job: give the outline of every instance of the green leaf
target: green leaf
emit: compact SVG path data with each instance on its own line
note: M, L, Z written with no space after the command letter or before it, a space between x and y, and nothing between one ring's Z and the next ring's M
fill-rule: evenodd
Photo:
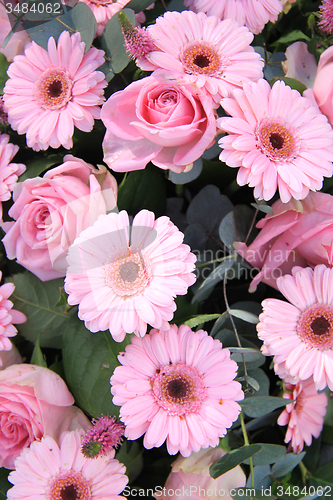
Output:
M132 0L125 6L129 9L132 9L136 13L140 12L147 8L152 3L151 0ZM135 23L136 22L132 23L135 24Z
M275 463L276 462L280 462L285 459L286 455L286 448L283 446L271 444L261 443L255 443L260 445L261 449L253 458L253 466L261 466ZM249 464L248 460L243 463Z
M63 162L63 155L57 154L48 154L47 156L39 157L31 161L26 163L27 170L19 177L20 182L21 182L29 178L33 178L39 176L40 174L56 164L59 164Z
M108 22L104 30L101 40L101 46L105 53L108 61L109 69L116 74L121 72L126 67L130 61L130 57L127 52L124 43L124 37L122 33L118 18L118 14L115 14ZM133 25L135 25L135 16L134 11L128 8L126 8L121 11L127 16Z
M166 200L165 182L162 171L156 167L148 164L145 170L130 172L125 181L119 189L118 194L118 206L119 210L125 209L132 215L136 215L140 210L145 209L153 211L156 215L164 212Z
M234 210L228 213L222 220L219 227L219 235L223 243L229 248L233 249L233 243L236 241L244 241L246 237L248 231L251 225L254 215L254 211L245 205L236 205Z
M143 467L143 449L139 445L138 441L129 441L125 440L125 441L117 452L115 458L120 462L126 466L126 474L129 478L130 483L134 484L133 483L142 471Z
M8 78L7 71L9 64L5 56L1 53L0 54L0 91L1 95L3 92L3 88Z
M333 445L333 427L329 425L324 425L323 430L321 434L322 441Z
M251 207L252 206L256 209L264 213L269 214L273 214L273 210L271 206L265 204L259 205L261 204L251 203Z
M10 279L16 287L10 299L14 302L14 308L24 313L27 317L27 321L18 327L20 334L28 340L34 343L40 335L40 347L52 347L59 348L63 331L66 323L70 321L70 314L65 314L65 310L66 306L58 307L55 306L59 299L59 290L63 285L63 279L60 279L43 282L31 273L26 271L15 275ZM75 308L71 313L76 315Z
M333 484L333 460L329 460L329 461L317 468L313 474L316 478Z
M210 475L215 479L230 470L234 468L238 465L243 462L257 453L261 450L261 445L254 444L244 446L238 449L226 454L218 460L211 465L209 469Z
M55 307L67 306L67 298L68 296L62 286L62 288L59 289L60 295L59 301L55 304Z
M229 315L227 311L225 311L215 323L210 333L210 334L213 338L222 328L222 327L229 317Z
M219 282L223 280L224 275L232 266L236 259L232 256L226 256L224 261L215 268L212 272L202 283L196 292L192 300L192 303L203 300L207 297L207 291L211 289Z
M230 309L229 313L233 316L243 320L244 321L253 324L257 324L259 321L259 317L254 314L246 311L235 309Z
M283 398L264 396L253 396L245 399L239 403L241 406L244 413L250 417L259 417L271 412L276 409L287 405L293 401L291 400Z
M306 453L307 452L303 452L297 455L293 453L289 453L287 454L285 459L284 460L277 463L273 465L272 471L273 475L277 478L282 477L289 473L291 471L301 462L304 457Z
M289 44L296 41L301 40L309 41L311 39L300 30L294 30L288 33L288 34L281 37L271 45L276 46L283 43Z
M74 32L80 32L81 39L85 44L85 52L87 52L91 46L93 39L95 38L97 25L95 17L90 8L82 2L78 2L74 8L64 8L67 12L59 17L49 21L41 23L37 21L24 21L23 26L34 41L45 49L47 50L48 40L51 36L57 41L61 33L65 30L69 31L71 35Z
M7 479L8 475L11 471L7 469L3 468L0 468L0 500L5 500L7 497L7 493L8 489L12 487L12 485Z
M285 84L298 91L302 95L304 91L307 87L301 82L295 79L287 77L276 77L272 79L269 82L272 87L276 81L281 80L285 82Z
M87 413L95 417L102 414L119 415L119 407L112 404L112 400L110 380L116 366L120 366L117 357L118 353L124 350L126 345L130 343L131 335L126 335L124 342L118 343L113 340L109 331L105 332L92 333L85 328L84 323L80 321L76 318L72 318L67 327L64 333L62 350L63 356L63 362L66 378L69 388L76 400L79 406Z
M257 349L253 348L249 348L243 347L241 348L235 347L228 348L232 354L232 359L237 362L242 362L244 357L245 362L253 362L264 359L265 358L263 354Z
M184 322L185 324L191 328L193 328L201 324L203 324L209 321L216 319L220 317L220 314L205 314L203 315L195 316L192 318Z
M35 345L32 355L31 360L31 364L37 365L43 367L47 367L46 359L41 350L39 340L40 336L38 336Z

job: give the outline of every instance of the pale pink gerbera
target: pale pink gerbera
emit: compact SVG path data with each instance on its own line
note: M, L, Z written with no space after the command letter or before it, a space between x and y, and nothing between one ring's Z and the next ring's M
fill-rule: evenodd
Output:
M278 188L282 203L286 203L293 197L298 200L306 197L309 192L321 189L324 176L331 177L333 172L333 131L326 118L308 99L301 96L298 91L293 90L282 81L277 81L271 88L268 82L262 79L257 83L244 84L244 90L234 90L233 98L223 99L221 104L230 117L218 119L218 127L229 134L221 138L219 143L223 150L219 159L231 167L240 167L237 177L238 184L254 187L254 197L261 199L270 200Z
M210 16L216 16L221 19L235 19L241 25L245 25L252 33L257 34L261 32L265 25L270 21L275 22L283 8L283 3L279 0L205 0L184 0L185 5L195 12L203 12Z
M65 282L65 290L69 294L68 301L70 305L79 304L79 318L85 321L86 327L93 332L109 330L114 339L119 342L123 340L127 332L142 336L146 334L147 324L157 328L167 329L176 307L174 299L177 295L184 295L195 280L194 269L195 255L190 252L190 248L182 243L184 236L166 216L155 219L154 213L142 209L134 218L132 228L126 211L101 216L93 225L82 232L69 250L68 261L69 265Z
M16 154L19 148L18 146L13 144L9 143L9 136L6 134L1 134L0 137L0 223L2 219L2 202L10 199L13 188L17 181L19 176L26 170L26 166L23 164L10 163L13 158Z
M168 71L167 76L176 79L182 78L184 81L194 83L198 88L202 88L218 102L223 97L228 96L234 88L242 87L245 82L258 80L262 75L263 61L250 45L253 39L253 35L245 26L239 26L236 21L229 19L222 21L214 16L208 17L203 13L196 13L189 11L180 12L166 12L163 17L157 18L156 24L149 26L147 30L153 41L155 48L144 57L137 60L137 64L144 70L154 70L158 68L162 68Z
M276 279L277 287L290 303L275 299L267 299L262 302L264 312L259 316L260 321L257 327L259 338L264 341L264 354L274 356L274 363L281 365L281 370L296 380L305 380L312 376L318 390L324 389L327 385L333 391L333 269L328 268L324 265L318 265L314 269L294 267L291 275L286 275Z
M125 424L125 436L129 439L134 440L145 434L143 443L146 448L159 447L166 441L168 452L173 455L179 451L184 456L189 456L192 451L198 451L209 446L216 447L231 425L238 417L241 408L236 401L245 398L240 383L233 380L237 371L237 363L230 359L230 351L222 348L221 341L215 340L202 330L194 332L187 326L183 325L179 329L173 324L168 331L153 330L143 338L132 338L131 345L126 346L125 353L121 353L118 358L122 366L115 368L114 374L111 378L111 392L114 396L113 404L121 406L120 417Z
M100 110L99 106L103 101L103 88L107 85L103 72L95 71L104 61L104 52L93 47L84 53L85 45L80 39L80 33L75 33L71 36L65 30L59 37L57 45L52 37L48 40L48 50L43 49L34 42L27 44L24 55L16 56L8 69L9 78L6 83L4 90L5 109L8 113L8 120L12 128L20 134L26 133L27 145L35 150L46 149L50 146L56 148L63 146L69 150L72 146L72 138L74 131L74 126L83 131L88 132L93 128L94 120L100 117Z
M25 322L27 318L24 314L13 309L12 310L13 304L10 300L8 300L14 291L15 287L12 283L7 283L0 286L0 351L7 351L12 348L12 344L9 338L13 337L17 334L17 330L12 324L20 324ZM2 272L0 270L0 281L2 276ZM0 357L0 367L2 365Z
M307 381L300 382L295 385L289 384L285 384L286 391L283 395L284 398L294 400L293 402L287 405L285 410L281 414L277 422L280 426L288 425L285 437L285 442L289 444L295 454L301 452L305 444L310 447L313 437L318 438L323 427L326 408L328 401L325 393L318 393L311 377Z
M11 472L8 479L14 486L7 493L7 499L12 500L25 500L29 499L40 500L113 500L124 499L119 496L129 480L125 474L125 466L114 458L114 450L105 456L93 459L85 458L80 450L82 431L76 431L63 434L60 441L60 447L51 437L45 436L40 442L34 441L29 448L24 449L20 456L15 461L15 471Z

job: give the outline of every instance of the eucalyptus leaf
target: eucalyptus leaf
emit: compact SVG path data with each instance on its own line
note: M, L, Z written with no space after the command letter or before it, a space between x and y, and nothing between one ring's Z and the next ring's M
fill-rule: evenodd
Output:
M271 484L271 476L270 478L271 469L269 465L265 465L263 466L255 466L253 472L254 472L253 477L254 475L254 487L257 489L261 489L261 488L265 489L269 487ZM251 473L247 481L247 487L251 487Z
M254 211L245 205L237 205L234 210L228 213L222 220L219 227L219 235L223 243L229 248L233 249L233 243L236 241L244 241L246 237L248 231L251 225L254 215Z
M259 417L271 412L276 409L287 405L293 401L288 399L268 396L253 396L247 398L240 402L242 409L247 416L252 417Z
M257 444L251 445L246 445L229 453L227 453L222 457L211 465L209 469L210 475L215 479L225 473L232 469L257 453L261 450L261 446Z
M186 184L193 181L194 180L201 174L203 166L203 162L201 158L196 159L193 163L192 169L187 172L185 172L177 173L170 170L169 173L169 180L175 184L179 184L181 185Z
M130 61L130 57L127 52L124 43L124 37L122 33L118 18L118 12L109 20L103 32L101 39L101 46L105 53L111 71L116 74L121 72L126 67ZM129 8L126 8L121 11L127 16L133 25L135 25L135 12Z
M243 359L247 362L252 362L260 360L265 359L264 355L258 349L242 347L243 348L234 347L229 348L229 349L232 354L231 358L237 362L242 361Z
M262 466L271 464L283 461L286 457L286 448L283 446L273 444L261 443L257 443L261 446L261 450L253 457L253 465L258 466ZM248 460L243 463L249 464Z
M189 224L200 223L205 228L207 232L211 233L215 230L217 231L218 226L222 218L232 210L233 210L233 205L227 197L221 194L219 189L213 185L207 185L193 198L188 208L186 216Z
M66 306L56 307L56 305L59 300L59 290L63 285L63 279L54 280L43 282L31 273L27 272L16 274L9 280L14 283L15 289L11 297L15 309L20 311L26 315L27 321L18 326L19 333L28 340L34 343L40 335L40 347L53 347L58 348L61 343L61 339L66 323L70 321L71 314L77 316L74 308L70 314L65 314Z
M233 316L243 320L244 321L252 324L256 324L259 322L259 318L255 314L245 311L237 309L230 309L229 313Z
M118 353L124 350L126 345L130 343L131 335L126 335L124 342L118 343L113 340L109 331L105 332L100 332L93 334L85 328L84 323L75 318L72 318L63 336L62 350L63 356L63 363L67 382L70 390L79 406L87 413L97 418L101 414L119 415L119 407L113 405L110 390L110 378L119 364L117 357Z
M265 204L261 204L251 203L251 207L252 206L256 209L266 214L273 214L273 210L271 206Z
M295 468L303 459L306 453L307 452L303 452L301 453L296 455L293 453L288 453L283 461L281 461L273 465L272 470L272 474L277 478L285 476L287 474Z
M207 297L207 292L215 286L219 282L223 279L224 275L232 266L234 262L234 258L231 256L227 256L224 261L215 268L209 276L205 279L196 292L192 300L192 304L197 301L200 301Z
M141 12L149 6L152 4L151 0L130 0L130 2L125 6L129 9L131 9L136 13L137 13Z
M226 310L215 323L210 333L211 336L213 337L219 332L226 321L229 317L228 313Z

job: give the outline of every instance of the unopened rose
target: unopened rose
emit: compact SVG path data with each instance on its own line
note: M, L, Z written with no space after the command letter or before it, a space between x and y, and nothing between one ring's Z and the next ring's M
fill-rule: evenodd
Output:
M151 161L155 165L163 169L169 169L175 172L181 172L192 167L192 163L201 156L205 149L211 145L216 132L216 122L211 98L195 89L193 85L181 85L174 81L166 79L159 70L149 77L134 82L123 90L113 94L102 107L101 118L107 129L103 143L104 155L104 160L111 169L121 172L142 169Z
M198 452L192 452L190 456L186 458L179 456L176 461L172 464L172 471L168 477L163 491L156 491L155 498L159 498L184 500L189 497L189 491L192 500L224 499L232 498L231 491L235 488L246 486L246 477L240 466L236 467L215 479L210 476L209 469L210 465L222 457L226 453L220 448L208 448L202 449Z
M262 281L276 288L276 279L280 276L290 273L294 266L313 267L319 264L329 265L328 251L325 247L330 247L333 237L333 196L319 192L312 192L302 201L292 200L288 203L283 203L279 200L272 205L274 215L268 215L257 224L261 231L249 247L240 242L235 242L234 246L238 253L254 267L261 270L251 282L250 291L255 291L258 284Z
M0 467L14 468L14 460L24 448L29 446L32 441L39 440L45 433L58 441L62 432L79 428L86 428L89 422L80 409L73 406L74 400L63 380L55 373L49 369L27 364L11 365L0 372Z
M48 171L42 178L38 177L26 180L15 185L13 192L14 204L8 213L16 221L3 224L6 234L3 240L8 259L16 258L17 262L33 273L43 281L65 276L67 267L66 256L69 247L84 229L93 224L99 216L114 208L116 204L117 186L115 178L102 166L98 169L78 158L67 154L62 165Z

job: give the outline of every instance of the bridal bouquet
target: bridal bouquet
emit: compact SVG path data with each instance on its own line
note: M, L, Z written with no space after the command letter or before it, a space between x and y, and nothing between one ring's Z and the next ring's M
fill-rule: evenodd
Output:
M140 497L171 500L242 499L272 500L332 498L333 492L333 87L333 0L155 0L3 0L0 4L0 264L0 500L112 500Z

